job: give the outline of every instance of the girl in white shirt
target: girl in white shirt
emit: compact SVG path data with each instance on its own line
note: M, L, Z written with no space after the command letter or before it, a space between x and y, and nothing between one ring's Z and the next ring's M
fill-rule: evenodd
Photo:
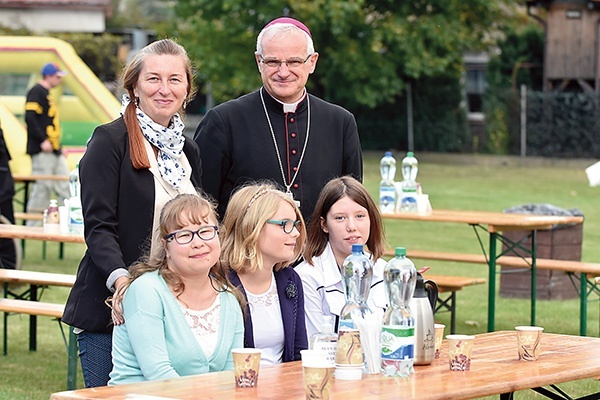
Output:
M367 248L374 263L372 283L367 303L372 310L379 308L383 310L386 306L386 300L383 281L383 269L387 261L381 258L384 252L385 242L383 223L378 207L364 186L353 177L345 176L330 181L322 189L309 223L307 242L303 253L304 261L294 268L302 280L304 290L305 302L306 328L308 337L320 330L324 316L332 316L336 328L340 312L345 303L345 299L340 268L345 258L349 255L353 244L362 244Z

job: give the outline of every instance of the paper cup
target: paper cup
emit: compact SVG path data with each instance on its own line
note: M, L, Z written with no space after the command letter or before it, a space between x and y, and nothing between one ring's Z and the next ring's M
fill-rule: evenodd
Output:
M519 326L515 327L517 333L518 349L519 360L536 361L538 358L540 350L540 344L542 333L544 328L535 326Z
M467 335L456 335L452 334L446 336L448 344L449 364L451 371L469 371L471 364L471 355L475 336Z
M434 324L435 330L435 359L440 358L441 347L444 335L445 325L443 324L436 324L438 323Z
M302 350L301 352L306 398L308 400L325 400L329 399L331 385L335 364L328 359L328 353L324 351L314 350Z
M336 365L347 366L358 366L363 367L364 363L363 353L360 338L360 334L358 329L340 329L338 336L338 341L336 353Z
M237 387L244 388L249 387L253 387L257 385L260 364L261 354L261 350L252 348L238 348L232 349L234 368L235 382Z

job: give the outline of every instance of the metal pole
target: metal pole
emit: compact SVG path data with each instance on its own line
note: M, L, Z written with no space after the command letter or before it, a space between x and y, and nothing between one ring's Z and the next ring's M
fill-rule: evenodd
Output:
M406 88L407 104L407 119L408 147L408 151L414 151L414 142L413 119L413 115L412 92L412 87L409 81Z
M526 115L526 100L527 90L525 85L523 84L520 89L521 95L521 103L520 101L521 107L520 120L521 124L520 129L520 145L521 151L520 156L525 159L526 155L526 120L527 122Z

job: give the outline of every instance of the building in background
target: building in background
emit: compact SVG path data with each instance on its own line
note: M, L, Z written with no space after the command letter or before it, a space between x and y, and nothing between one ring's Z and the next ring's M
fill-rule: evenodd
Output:
M54 0L50 1L44 0L0 0L0 25L13 29L27 29L33 32L76 32L101 33L105 31L107 18L111 17L112 11L111 0Z

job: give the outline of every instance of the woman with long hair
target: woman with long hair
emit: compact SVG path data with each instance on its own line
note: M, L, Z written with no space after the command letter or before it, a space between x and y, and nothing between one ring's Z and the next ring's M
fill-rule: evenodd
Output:
M115 327L113 333L113 368L109 385L170 378L201 373L229 370L233 368L231 349L242 346L244 328L241 309L239 301L243 301L239 292L229 281L226 273L219 261L221 252L216 213L213 205L202 197L191 194L182 194L167 203L160 214L160 238L152 255L130 267L130 275L124 286L125 293L121 303L125 322Z
M247 185L237 190L230 199L223 221L223 261L230 269L230 279L243 293L247 301L245 324L244 347L261 348L261 364L272 364L302 359L299 352L308 347L304 314L304 298L301 279L290 265L300 256L306 236L306 231L301 213L293 200L270 183Z

